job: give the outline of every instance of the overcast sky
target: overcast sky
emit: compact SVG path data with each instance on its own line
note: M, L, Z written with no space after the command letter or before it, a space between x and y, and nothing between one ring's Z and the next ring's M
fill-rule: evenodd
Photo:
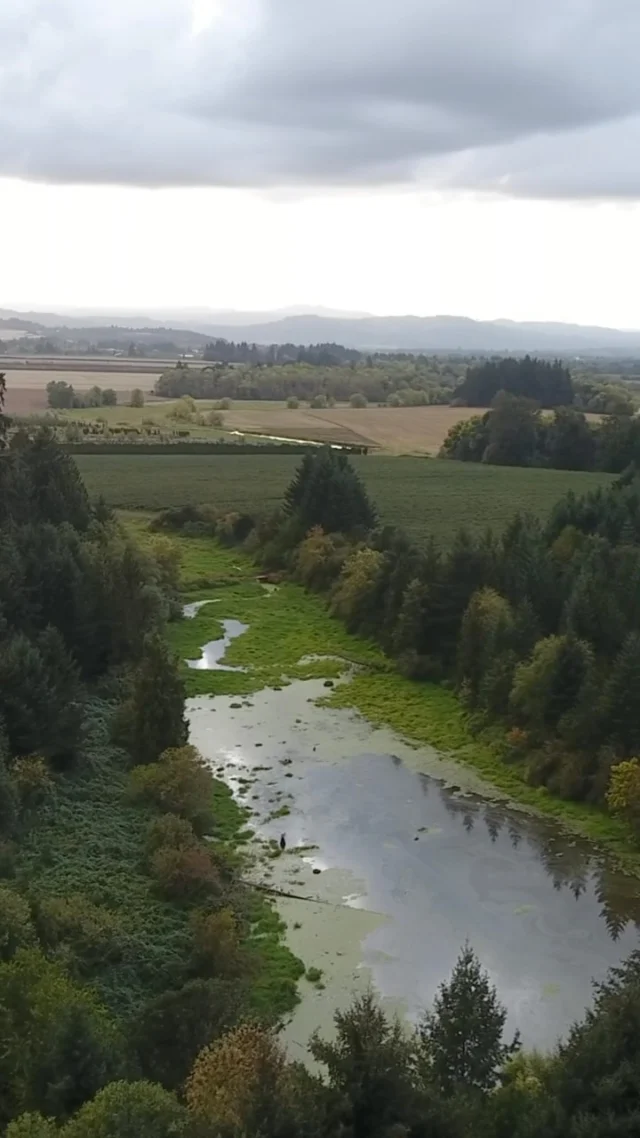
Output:
M354 0L58 0L0 0L0 304L141 307L175 305L262 309L302 303L378 312L456 312L474 316L572 320L638 327L636 270L640 249L640 0Z

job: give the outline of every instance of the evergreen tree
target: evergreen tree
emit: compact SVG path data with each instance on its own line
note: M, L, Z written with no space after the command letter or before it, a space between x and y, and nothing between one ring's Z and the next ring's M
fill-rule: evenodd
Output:
M424 1059L429 1073L444 1094L449 1095L461 1090L488 1091L496 1084L500 1070L505 1062L520 1046L518 1033L508 1045L502 1041L507 1012L468 943L463 949L454 968L450 982L441 985L435 998L433 1010L424 1017L420 1027Z
M390 1133L392 1127L409 1125L415 1110L415 1093L412 1080L413 1050L398 1020L389 1022L369 991L354 1000L348 1011L335 1013L336 1040L332 1042L323 1041L316 1032L311 1038L309 1050L314 1060L326 1067L331 1086L345 1101L347 1109L344 1121L354 1138L372 1138Z
M640 1132L640 954L635 950L624 965L611 971L605 983L595 985L595 1001L582 1022L574 1026L565 1045L560 1046L555 1076L552 1086L563 1112L563 1124L557 1134L580 1138L610 1138L613 1134L631 1138Z
M625 616L620 606L617 591L610 587L613 573L613 564L610 556L600 558L594 549L579 572L564 609L563 622L568 630L577 637L589 641L597 653L607 657L615 653L623 640L627 626ZM612 551L607 547L607 555Z
M640 755L640 633L632 632L628 636L614 662L603 700L603 726L626 755Z
M130 745L135 764L147 764L157 761L162 753L168 749L184 745L189 734L184 716L185 691L175 660L170 653L165 639L160 633L152 633L145 639L143 655L134 677L132 696L130 706Z
M592 470L594 466L596 445L594 434L583 413L567 407L563 407L555 411L554 418L549 430L546 445L546 455L548 463L553 469L578 470Z
M12 754L26 754L37 751L51 757L73 753L80 727L81 717L77 671L57 630L50 626L32 640L22 633L7 638L0 654L0 714L3 718Z
M344 453L323 447L318 453L305 455L302 462L284 496L285 514L296 521L301 536L315 526L320 526L326 533L339 532L348 533L359 530L370 530L375 523L375 512L360 480Z
M443 562L442 571L429 585L422 629L424 640L430 647L430 652L441 659L447 669L455 664L459 631L464 613L474 592L485 584L489 584L486 548L476 543L466 530L460 530L456 536L453 546Z
M502 390L494 399L488 421L488 432L489 442L483 456L483 462L500 465L527 466L534 464L537 455L539 430L539 412L536 404L527 399L517 398Z
M593 654L588 644L571 636L551 636L537 642L531 660L517 667L511 697L511 707L524 725L538 731L557 728L563 717L574 710L578 704L584 686L590 679L593 669Z

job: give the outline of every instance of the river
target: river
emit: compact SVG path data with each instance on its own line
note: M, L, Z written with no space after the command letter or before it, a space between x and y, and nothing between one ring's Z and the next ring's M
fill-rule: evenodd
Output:
M533 816L506 802L467 769L442 758L432 748L415 748L390 731L375 729L357 713L316 705L328 693L322 681L309 680L246 697L200 697L187 701L192 741L252 812L251 823L258 839L277 841L284 832L287 849L281 857L258 857L256 879L296 896L277 902L288 927L287 941L308 965L323 971L319 986L301 980L303 998L284 1034L293 1057L302 1057L312 1028L330 1029L333 1011L372 983L388 1007L415 1021L431 1001L438 984L449 975L462 944L469 939L508 1008L508 1027L520 1029L525 1046L551 1047L590 1002L593 983L636 948L640 923L640 882L619 872L603 853L550 821ZM206 645L213 666L220 667L221 651ZM225 641L243 630L224 624Z

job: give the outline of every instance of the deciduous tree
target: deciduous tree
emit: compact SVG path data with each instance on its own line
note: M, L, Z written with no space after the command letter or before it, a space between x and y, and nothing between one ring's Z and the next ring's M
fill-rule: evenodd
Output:
M130 710L130 729L131 749L134 761L141 764L155 762L167 748L181 747L186 741L188 732L184 714L185 691L175 660L170 653L166 640L160 633L152 633L145 640L142 659L135 673Z

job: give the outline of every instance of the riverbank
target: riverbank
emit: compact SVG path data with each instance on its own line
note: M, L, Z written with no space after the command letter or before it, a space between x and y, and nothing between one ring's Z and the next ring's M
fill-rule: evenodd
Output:
M488 794L494 792L523 808L559 821L568 829L601 845L614 854L627 871L640 876L640 854L629 826L597 807L553 797L544 787L534 788L526 782L521 764L506 764L501 755L501 732L494 729L491 736L473 734L469 718L455 694L443 686L408 680L398 674L393 663L376 646L348 633L328 612L322 598L288 582L269 592L256 582L256 568L251 559L237 549L226 549L210 538L188 538L173 536L181 555L181 578L188 600L209 599L213 590L224 590L224 613L216 614L216 606L205 606L194 620L173 624L170 634L173 647L183 659L197 655L200 646L219 635L221 615L249 624L248 632L231 644L224 658L230 666L246 668L246 672L197 672L184 666L183 673L189 695L225 693L247 696L265 686L277 686L297 678L325 677L334 679L351 674L349 683L340 683L326 696L331 707L352 707L377 725L388 725L414 745L429 744L459 766L459 782L466 768L484 781ZM148 520L136 519L132 522L138 536L143 536ZM358 672L357 664L365 665L366 671Z
M333 1014L371 983L379 998L411 1023L420 1018L465 940L471 943L503 994L509 1011L509 1030L521 1029L526 1046L549 1047L564 1033L589 1000L592 978L601 979L634 948L640 916L640 892L636 880L617 872L613 863L592 844L569 835L553 821L517 808L483 782L472 768L442 757L432 748L408 743L388 727L375 728L355 709L326 706L325 680L312 679L261 690L244 699L230 694L193 698L187 704L191 740L250 813L246 817L254 835L247 852L254 859L248 879L274 899L286 927L286 944L307 966L297 986L301 998L282 1033L291 1056L302 1059L313 1027L331 1036Z

